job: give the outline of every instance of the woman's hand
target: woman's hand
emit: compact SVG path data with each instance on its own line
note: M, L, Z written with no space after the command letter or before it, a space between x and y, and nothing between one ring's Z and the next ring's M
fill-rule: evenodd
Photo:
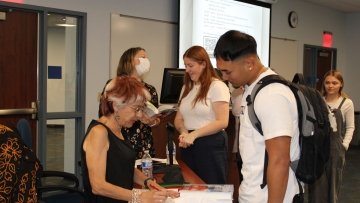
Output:
M140 198L142 203L150 203L165 202L165 201L167 198L167 191L163 190L164 191L151 190L142 193Z
M167 190L164 188L161 190L152 190L145 192L144 191L141 195L141 202L144 203L149 203L164 202L168 197L172 198L176 198L180 196L179 192L171 190Z
M167 191L167 197L169 197L174 198L179 197L179 192L171 190L167 190L167 189L161 186L154 180L150 180L148 181L147 182L147 187L152 191Z
M160 124L160 116L155 115L155 116L150 117L146 115L143 115L140 119L141 122L145 124L150 126L151 127L156 126L156 125Z
M182 133L184 134L180 134L178 140L179 138L179 147L185 148L189 147L188 146L185 142L184 140L187 134L188 136L188 133L187 133Z
M193 144L195 140L197 137L195 133L194 132L196 131L194 131L190 133L187 133L179 135L179 146L185 148L186 148Z
M165 190L167 194L167 197L173 198L177 198L180 197L180 193L178 191L170 190L166 190L168 189Z
M161 120L159 116L155 116L151 117L151 118L149 126L152 127L156 126L160 124Z
M157 183L155 179L150 180L152 179L149 180L147 181L145 187L149 188L151 190L155 190L160 191L158 190L163 190L164 188Z
M231 96L234 97L236 97L242 95L244 92L244 88L245 87L241 86L237 88L236 88L231 92Z

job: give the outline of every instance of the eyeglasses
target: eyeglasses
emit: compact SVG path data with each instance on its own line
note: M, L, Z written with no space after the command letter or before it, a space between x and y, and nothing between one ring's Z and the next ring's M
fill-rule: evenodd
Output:
M145 106L128 106L131 108L137 113L145 111L144 110Z

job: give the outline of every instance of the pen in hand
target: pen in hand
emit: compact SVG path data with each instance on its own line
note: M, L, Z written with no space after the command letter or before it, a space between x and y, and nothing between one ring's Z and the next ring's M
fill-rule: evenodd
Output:
M160 187L159 189L159 186L153 183L150 183L149 185L149 189L152 190L158 191L162 191L166 192L166 197L175 198L179 197L180 195L181 194L177 191L166 190L166 189Z
M160 187L159 189L155 184L151 183L149 185L149 189L153 190L160 191Z

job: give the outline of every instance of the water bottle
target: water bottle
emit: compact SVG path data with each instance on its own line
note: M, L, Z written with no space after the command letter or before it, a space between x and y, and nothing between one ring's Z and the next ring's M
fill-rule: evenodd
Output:
M176 146L174 142L172 142L173 146L173 150L172 155L173 159L173 163L177 163L176 160ZM170 165L170 159L168 147L168 144L166 144L166 151L167 161L167 165Z
M152 159L149 153L149 150L145 150L144 153L143 158L142 156L141 163L142 171L148 178L152 178L153 176L153 166Z

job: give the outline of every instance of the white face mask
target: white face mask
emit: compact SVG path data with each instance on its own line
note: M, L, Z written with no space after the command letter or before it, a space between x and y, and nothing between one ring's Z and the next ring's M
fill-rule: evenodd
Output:
M149 72L150 68L150 62L148 58L138 58L140 62L140 63L135 66L137 72L139 76L141 76L146 73Z

